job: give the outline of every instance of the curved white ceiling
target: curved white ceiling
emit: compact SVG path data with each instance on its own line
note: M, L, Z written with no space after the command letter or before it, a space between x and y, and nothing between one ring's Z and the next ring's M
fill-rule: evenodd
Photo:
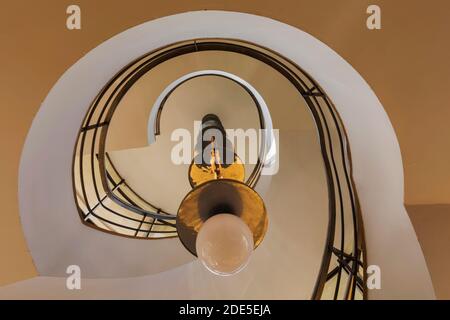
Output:
M368 263L380 265L382 272L382 290L368 292L370 298L433 298L434 294L427 268L413 229L403 205L403 180L401 155L394 131L382 106L364 79L343 59L323 43L302 31L271 19L240 13L209 11L199 11L170 16L148 22L128 30L106 41L83 57L62 76L51 90L34 120L25 144L20 165L19 190L20 212L27 242L38 271L43 275L64 275L66 266L75 262L85 268L87 277L101 275L108 277L124 277L159 272L167 263L178 265L190 260L189 254L182 248L177 249L177 239L155 242L150 253L146 241L126 239L99 232L81 225L76 211L71 181L72 154L79 127L90 103L108 80L129 62L156 48L180 41L198 38L233 38L252 42L275 51L298 64L318 82L334 103L346 128L352 150L353 173L364 218ZM159 260L153 259L156 255L169 261L159 264ZM174 253L169 256L163 254L169 249Z

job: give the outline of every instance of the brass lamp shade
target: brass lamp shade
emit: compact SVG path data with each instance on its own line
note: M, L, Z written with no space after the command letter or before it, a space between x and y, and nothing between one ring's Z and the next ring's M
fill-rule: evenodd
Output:
M210 166L206 164L196 164L193 160L189 168L189 182L192 188L194 188L208 181L215 180L214 174L210 171ZM244 165L238 155L234 153L234 161L230 164L222 164L222 168L221 173L223 179L228 179L235 180L243 182L245 178L245 169Z
M210 217L216 214L225 213L233 214L241 218L248 226L253 234L255 248L261 243L267 230L268 224L267 212L263 201L256 191L239 181L228 179L210 180L200 185L188 193L181 203L178 212L176 223L177 231L181 242L193 255L197 256L196 249L196 241L197 235L204 222Z

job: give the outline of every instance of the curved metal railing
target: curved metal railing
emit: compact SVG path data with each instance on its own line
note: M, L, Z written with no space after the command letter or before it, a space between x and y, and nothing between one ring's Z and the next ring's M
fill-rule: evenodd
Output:
M351 156L345 129L331 101L317 83L297 65L274 52L256 45L238 40L226 39L199 39L174 44L154 51L138 59L127 66L108 83L92 104L81 127L74 157L74 190L81 218L87 225L116 234L139 238L158 238L176 236L175 221L176 216L144 200L130 188L114 167L105 149L108 127L116 109L123 97L136 81L150 70L163 62L178 56L195 52L215 50L231 52L248 56L263 62L283 75L296 89L301 97L307 104L316 125L327 181L329 201L329 222L322 262L312 297L314 299L359 299L366 298L365 280L365 253L362 223L356 190L352 178Z

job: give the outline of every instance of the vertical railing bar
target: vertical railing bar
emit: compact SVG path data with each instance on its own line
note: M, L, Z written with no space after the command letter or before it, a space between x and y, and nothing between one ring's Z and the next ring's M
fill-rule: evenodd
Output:
M102 122L98 124L94 124L86 126L81 128L81 131L84 132L94 129L101 127L105 125L107 125L110 123L108 122Z
M107 198L107 195L104 195L99 202L90 210L89 211L85 216L85 221L92 212ZM124 181L123 178L118 184L114 185L113 191L117 189Z
M140 223L135 233L135 237L137 236L140 231L141 228L145 219L147 218L147 214L146 213L143 217L143 218Z
M147 230L147 234L146 237L148 238L151 232L155 222L157 222L155 221L159 219L153 218L152 224L150 226L148 232Z

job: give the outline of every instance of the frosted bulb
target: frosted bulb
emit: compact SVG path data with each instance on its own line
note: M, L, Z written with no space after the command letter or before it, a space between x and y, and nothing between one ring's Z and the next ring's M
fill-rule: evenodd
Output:
M243 269L247 264L254 249L253 235L247 224L240 218L236 215L223 213L215 215L209 218L200 229L196 241L196 251L198 257L206 268L212 272L219 275L231 275L236 273Z

